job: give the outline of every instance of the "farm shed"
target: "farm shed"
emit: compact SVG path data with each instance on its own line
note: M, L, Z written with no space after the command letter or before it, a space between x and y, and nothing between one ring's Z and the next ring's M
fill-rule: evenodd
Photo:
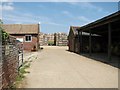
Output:
M78 29L81 27L75 26L70 26L70 29L68 37L68 43L69 51L74 52L79 54L81 50L80 46L81 47L82 44L84 46L83 49L84 52L89 52L87 50L89 42L88 44L88 39L89 41L88 37L89 39L89 33L83 32L82 33L82 38L83 36L82 41L83 42L85 43L80 44L80 39L79 41L80 35L78 35ZM98 37L98 35L91 35L94 37Z
M87 47L87 52L89 52L89 55L92 56L97 53L98 56L98 54L100 55L101 53L101 56L105 56L105 57L107 56L106 60L112 63L114 62L118 63L120 58L120 11L117 12L112 14L101 19L84 26L80 27L78 30L80 46L80 53L84 53L85 52L84 48ZM89 33L89 36L85 37L84 37L82 33L85 32ZM88 43L85 45L84 46L85 41ZM86 37L86 40L84 40L85 39ZM94 35L96 36L93 36Z
M3 24L3 28L6 32L15 37L16 37L16 39L23 43L23 49L28 51L37 50L39 49L39 24Z
M69 51L79 53L79 44L78 37L78 33L77 29L81 27L75 26L70 26L70 29L68 37L68 43Z

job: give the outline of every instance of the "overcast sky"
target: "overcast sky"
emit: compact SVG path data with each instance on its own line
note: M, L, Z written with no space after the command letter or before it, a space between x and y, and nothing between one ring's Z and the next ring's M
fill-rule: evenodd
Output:
M3 11L2 16L3 22L6 24L38 24L40 21L41 31L41 32L48 33L60 32L64 32L68 33L69 29L69 26L82 26L88 23L92 22L101 18L117 11L118 11L118 3L116 2L11 2L9 3L3 3L2 6Z

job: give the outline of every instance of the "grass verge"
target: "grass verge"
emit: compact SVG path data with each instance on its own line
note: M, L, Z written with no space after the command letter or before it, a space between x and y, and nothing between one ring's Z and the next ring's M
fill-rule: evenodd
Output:
M26 61L25 61L19 69L19 73L17 77L16 76L16 80L14 84L9 87L12 89L18 88L21 83L25 77L25 73L26 74L31 72L25 70L28 69L30 66L30 62Z

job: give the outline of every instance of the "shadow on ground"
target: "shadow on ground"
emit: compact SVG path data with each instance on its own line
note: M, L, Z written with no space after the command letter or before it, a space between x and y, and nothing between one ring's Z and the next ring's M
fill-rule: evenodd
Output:
M82 54L76 53L77 54L78 54L85 57L92 59L92 60L99 61L106 64L116 67L120 69L120 56L112 56L111 60L108 60L107 55L108 54L102 53L92 53L90 57L89 53L80 53ZM72 52L68 50L67 50L65 51ZM74 53L74 52L73 51L73 53Z

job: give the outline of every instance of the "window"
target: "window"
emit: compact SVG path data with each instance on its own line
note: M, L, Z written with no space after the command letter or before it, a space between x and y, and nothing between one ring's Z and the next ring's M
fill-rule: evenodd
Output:
M32 40L32 36L30 35L26 35L25 38L26 43L27 42L31 42Z
M22 42L23 42L23 38L16 38L17 41Z

